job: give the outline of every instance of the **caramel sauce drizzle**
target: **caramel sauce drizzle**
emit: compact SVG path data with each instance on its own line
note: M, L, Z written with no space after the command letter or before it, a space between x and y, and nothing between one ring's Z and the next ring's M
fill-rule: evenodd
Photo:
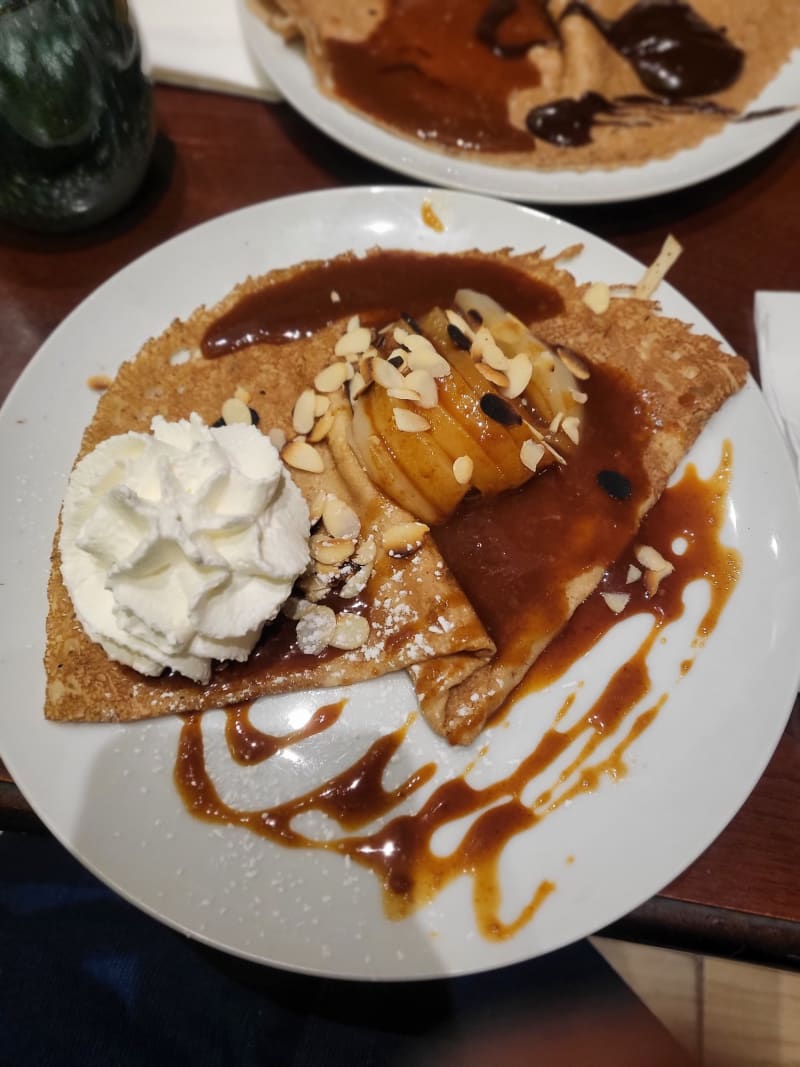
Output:
M487 749L481 749L462 775L440 784L413 814L392 814L413 794L432 779L437 765L425 763L391 791L382 785L386 768L402 745L413 716L402 727L376 740L349 768L301 796L262 810L241 810L222 801L206 768L200 713L186 716L180 735L174 778L187 809L195 816L213 822L242 827L285 847L335 851L374 873L383 887L385 914L399 920L430 902L449 884L461 875L472 878L474 910L479 931L489 940L507 940L529 922L557 886L549 879L542 880L518 915L508 922L501 920L502 890L498 872L499 860L508 843L566 803L596 789L604 777L619 779L627 773L626 754L667 702L668 693L659 694L629 722L630 716L651 693L648 654L666 626L684 614L683 593L694 580L705 579L711 590L710 603L698 625L693 645L697 649L713 630L742 570L738 552L720 542L731 472L732 449L726 441L718 469L705 481L691 464L680 481L666 491L643 525L636 542L652 544L675 563L675 570L649 598L641 581L626 586L627 553L608 571L598 591L581 606L561 636L545 651L493 724L496 729L511 706L526 693L546 688L623 619L646 612L654 623L634 654L614 672L599 697L567 730L562 725L578 694L570 692L536 745L507 776L478 789L465 778ZM227 710L225 736L232 759L253 765L336 724L346 703L342 701L318 708L302 728L278 737L255 728L246 704ZM342 834L329 840L315 840L293 828L296 816L317 809L340 825ZM459 843L445 856L434 852L430 843L438 830L464 817L474 817ZM523 799L529 785L580 740L580 750L531 803ZM613 615L599 593L624 589L631 596L624 613ZM610 754L597 759L597 750L610 736L620 736ZM678 556L670 548L680 536L688 545ZM363 834L359 830L391 815L378 829ZM693 658L680 664L681 677L689 671Z

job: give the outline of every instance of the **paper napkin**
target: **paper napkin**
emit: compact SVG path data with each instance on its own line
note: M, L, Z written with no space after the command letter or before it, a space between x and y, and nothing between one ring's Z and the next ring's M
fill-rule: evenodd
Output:
M220 91L273 101L281 99L281 94L263 72L247 47L235 0L129 0L142 42L145 65L155 80L167 83Z
M791 449L800 476L800 292L756 292L754 311L762 390L775 418Z

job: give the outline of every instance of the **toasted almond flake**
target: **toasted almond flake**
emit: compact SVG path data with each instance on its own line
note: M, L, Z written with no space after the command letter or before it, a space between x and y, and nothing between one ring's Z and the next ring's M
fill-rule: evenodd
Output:
M561 425L561 429L572 442L577 445L580 439L580 421L576 415L564 417Z
M372 361L372 371L376 382L385 389L398 388L404 388L405 384L405 378L398 369L385 359L381 358L377 358Z
M292 468L312 473L321 473L325 470L322 456L311 444L295 439L284 446L281 456L285 463Z
M336 615L331 608L321 605L313 605L298 621L296 627L296 638L298 647L304 654L315 655L321 653L328 646L336 628Z
M366 391L370 383L367 382L361 372L357 371L349 384L349 396L351 403Z
M453 325L465 335L470 342L473 342L475 338L475 332L462 316L456 312L448 309L445 313L449 324Z
M318 373L314 379L314 386L317 391L321 393L331 393L337 391L345 382L349 378L348 371L349 365L344 362L336 362L330 364Z
M415 390L404 385L403 387L397 388L391 388L387 389L387 395L395 399L411 401L416 404L420 404L421 398L419 393Z
M323 415L329 410L331 402L329 396L315 393L314 415L316 419Z
M340 294L335 290L331 290L330 295L330 299L332 303L339 303L341 300Z
M350 538L343 538L331 537L324 533L319 533L312 536L310 543L310 549L312 557L321 564L336 567L350 558L355 550L355 541Z
M633 564L630 564L627 571L626 578L626 584L632 584L641 578L642 572L638 567Z
M404 408L394 407L393 412L394 420L397 427L400 431L417 433L426 431L430 429L430 424L427 419L417 413Z
M404 377L406 386L416 391L419 397L418 404L424 408L434 408L438 401L438 389L435 380L428 370L419 369L412 371Z
M373 570L372 562L359 567L349 576L340 589L338 595L344 599L351 599L359 595L365 589Z
M655 595L662 580L669 576L674 570L674 566L668 563L666 567L660 570L647 570L644 576L643 582L647 593L651 597Z
M565 346L561 345L556 347L558 356L564 365L576 379L583 381L590 379L590 370L583 358L571 349Z
M360 355L366 352L371 345L372 335L370 330L366 327L356 327L355 329L349 330L337 341L334 350L336 356Z
M549 432L554 434L557 433L561 425L564 416L563 412L557 412L548 427Z
M524 466L535 472L545 452L545 446L541 443L531 440L527 440L521 445L520 452L520 459Z
M251 393L244 386L238 385L234 391L234 397L242 401L244 404L249 405L251 400Z
M374 538L370 535L359 543L352 560L359 565L373 565L377 556L377 547Z
M370 631L369 623L364 616L349 612L342 611L337 614L335 630L329 641L332 647L342 650L353 650L359 648L367 641Z
M281 609L281 613L291 620L297 621L310 611L314 606L311 602L305 599L294 597L290 597L283 605Z
M322 512L322 521L329 534L335 538L341 538L356 539L360 532L360 521L354 510L338 497L333 494L328 494L325 501Z
M605 592L600 595L608 607L614 614L620 614L626 607L630 599L630 595L626 593L607 593Z
M603 282L597 282L590 285L583 296L583 301L591 310L597 314L602 314L607 310L610 304L610 291L608 285Z
M282 451L286 444L287 440L286 433L280 428L274 427L269 430L267 435L269 439L278 452Z
M323 511L327 497L327 493L322 489L316 490L308 504L309 516L309 523L310 527L314 526L321 520Z
M425 338L419 338L427 342L427 347L412 347L406 356L406 362L411 370L426 370L435 378L443 378L451 375L451 368L449 362L435 350Z
M235 397L230 397L223 403L221 411L222 417L224 421L227 425L240 424L248 425L252 423L252 416L249 407L241 400Z
M409 556L418 550L422 545L429 528L426 524L420 522L399 523L386 529L383 534L383 545L389 555L398 558Z
M455 480L461 485L465 485L469 484L473 474L474 466L473 461L468 455L462 455L454 461L452 467Z
M346 333L353 333L361 328L360 317L358 314L354 314L349 318L346 328Z
M671 566L665 558L654 547L647 545L638 545L634 547L634 555L636 559L646 570L659 571Z
M296 401L292 412L292 426L297 434L308 434L314 425L316 401L316 395L313 389L307 388L301 392Z
M481 375L487 380L496 385L500 390L506 390L509 385L509 377L502 371L498 370L484 362L480 362L476 364L476 368Z
M529 356L524 352L518 354L508 361L508 366L506 371L509 385L503 390L503 395L510 399L520 396L528 386L533 372L533 366Z
M317 420L308 436L308 441L314 445L325 439L333 426L335 417L333 411L328 411Z
M588 394L584 392L580 391L576 389L570 389L569 391L570 395L575 402L582 405L586 403L588 399Z
M634 291L634 298L646 300L651 297L668 271L682 253L683 249L681 245L673 235L668 235L664 242L660 251L637 285Z

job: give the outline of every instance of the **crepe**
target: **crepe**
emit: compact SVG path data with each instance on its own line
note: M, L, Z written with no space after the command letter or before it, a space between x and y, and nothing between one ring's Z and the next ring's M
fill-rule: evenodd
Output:
M224 706L272 693L352 683L382 675L427 658L457 653L457 662L448 672L452 682L466 676L494 646L430 540L408 559L394 559L380 551L366 591L370 636L362 648L319 656L252 655L250 663L219 665L205 687L174 674L150 679L108 658L100 646L90 641L77 620L60 574L60 557L56 535L48 589L45 716L56 721L125 721ZM81 444L79 459L107 437L129 431L147 432L154 414L175 421L196 411L209 425L219 418L223 403L244 385L263 429L278 428L291 432L291 413L296 396L329 361L342 325L327 327L310 339L277 346L258 344L217 359L192 358L174 363L174 356L199 355L198 347L208 325L244 296L262 286L292 277L291 269L242 284L214 309L201 308L187 322L175 322L162 336L147 343L136 358L124 364L99 403ZM348 410L342 408L326 441L318 447L326 459L323 475L293 471L294 478L309 502L321 488L353 507L379 546L384 530L413 519L374 488L359 467L347 443Z
M495 151L488 147L480 152L481 162L546 170L604 168L639 165L696 145L742 113L768 84L800 44L800 21L795 0L767 0L757 5L718 0L692 0L691 8L713 28L723 28L727 39L745 55L742 71L732 84L712 94L713 108L688 99L687 106L652 107L654 94L648 93L630 63L614 49L587 17L571 14L559 21L570 0L553 0L545 6L558 28L558 42L533 46L527 56L540 75L539 86L509 90L505 113L512 129L524 131L530 110L565 98L578 100L586 94L597 94L610 103L648 95L650 104L601 115L591 123L591 135L585 144L564 145L530 137L530 148ZM392 12L393 0L378 0L368 5L343 0L335 5L322 0L250 0L251 9L288 40L302 39L320 91L349 107L359 108L337 85L334 52L340 42L370 50L370 37ZM588 7L602 18L613 20L632 8L634 0L590 0ZM475 158L475 147L443 142L437 136L425 134L425 147L457 156ZM372 100L363 107L367 118L413 140L415 135L386 119ZM464 38L446 42L448 47L462 47L473 27L468 26ZM474 50L474 62L480 62L481 49ZM424 7L418 7L416 17L425 17ZM420 61L435 64L435 57ZM413 41L406 50L413 55Z
M579 510L563 508L575 523L590 524L606 513L614 536L585 538L589 547L567 552L569 537L560 532L551 551L557 555L563 536L562 564L546 573L539 588L506 589L490 575L489 594L516 606L507 620L487 610L487 591L451 549L460 514L424 539L420 550L397 560L380 551L364 596L371 628L367 644L348 652L285 656L290 626L284 619L277 639L268 636L247 664L219 664L205 687L172 674L148 679L113 661L81 629L61 579L57 536L48 591L46 716L54 720L123 721L249 701L266 694L354 682L409 667L424 715L433 730L454 744L472 741L636 533L639 523L710 416L744 381L748 369L742 359L724 354L715 340L694 334L688 325L659 315L655 302L614 296L600 311L588 285L578 285L560 264L574 249L555 260L538 253L516 256L506 252L464 254L528 275L557 295L558 301L536 325L536 333L552 347L564 346L588 367L587 435L565 467L550 470L519 490L555 516L584 464L625 466L625 450L637 452L626 460L637 486L629 504L610 503L598 489ZM147 431L155 413L176 420L194 411L213 424L227 399L245 387L264 431L276 426L291 434L293 405L299 395L329 363L345 321L322 327L310 337L277 345L256 343L213 359L201 358L198 348L207 328L248 295L321 268L314 262L243 283L215 308L198 310L186 323L177 322L119 370L84 435L79 458L108 436L130 430ZM414 518L376 489L362 469L349 442L350 408L342 397L329 435L319 447L326 465L321 475L292 471L309 502L321 487L352 506L379 545L388 529ZM599 420L601 386L626 404L612 431ZM477 501L492 513L509 516L523 498L509 494L494 501ZM380 250L373 251L375 273L381 272ZM332 263L355 263L351 254Z

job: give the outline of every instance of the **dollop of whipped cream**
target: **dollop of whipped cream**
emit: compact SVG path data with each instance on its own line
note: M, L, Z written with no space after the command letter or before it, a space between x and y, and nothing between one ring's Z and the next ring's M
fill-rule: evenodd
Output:
M110 657L152 677L168 668L203 684L209 680L212 660L246 660L266 623L275 617L309 562L309 517L306 504L269 439L254 426L237 424L209 428L196 413L187 420L169 422L159 416L153 418L150 434L131 432L109 438L80 460L71 476L63 505L60 545L62 575L79 620L89 637L100 644Z

